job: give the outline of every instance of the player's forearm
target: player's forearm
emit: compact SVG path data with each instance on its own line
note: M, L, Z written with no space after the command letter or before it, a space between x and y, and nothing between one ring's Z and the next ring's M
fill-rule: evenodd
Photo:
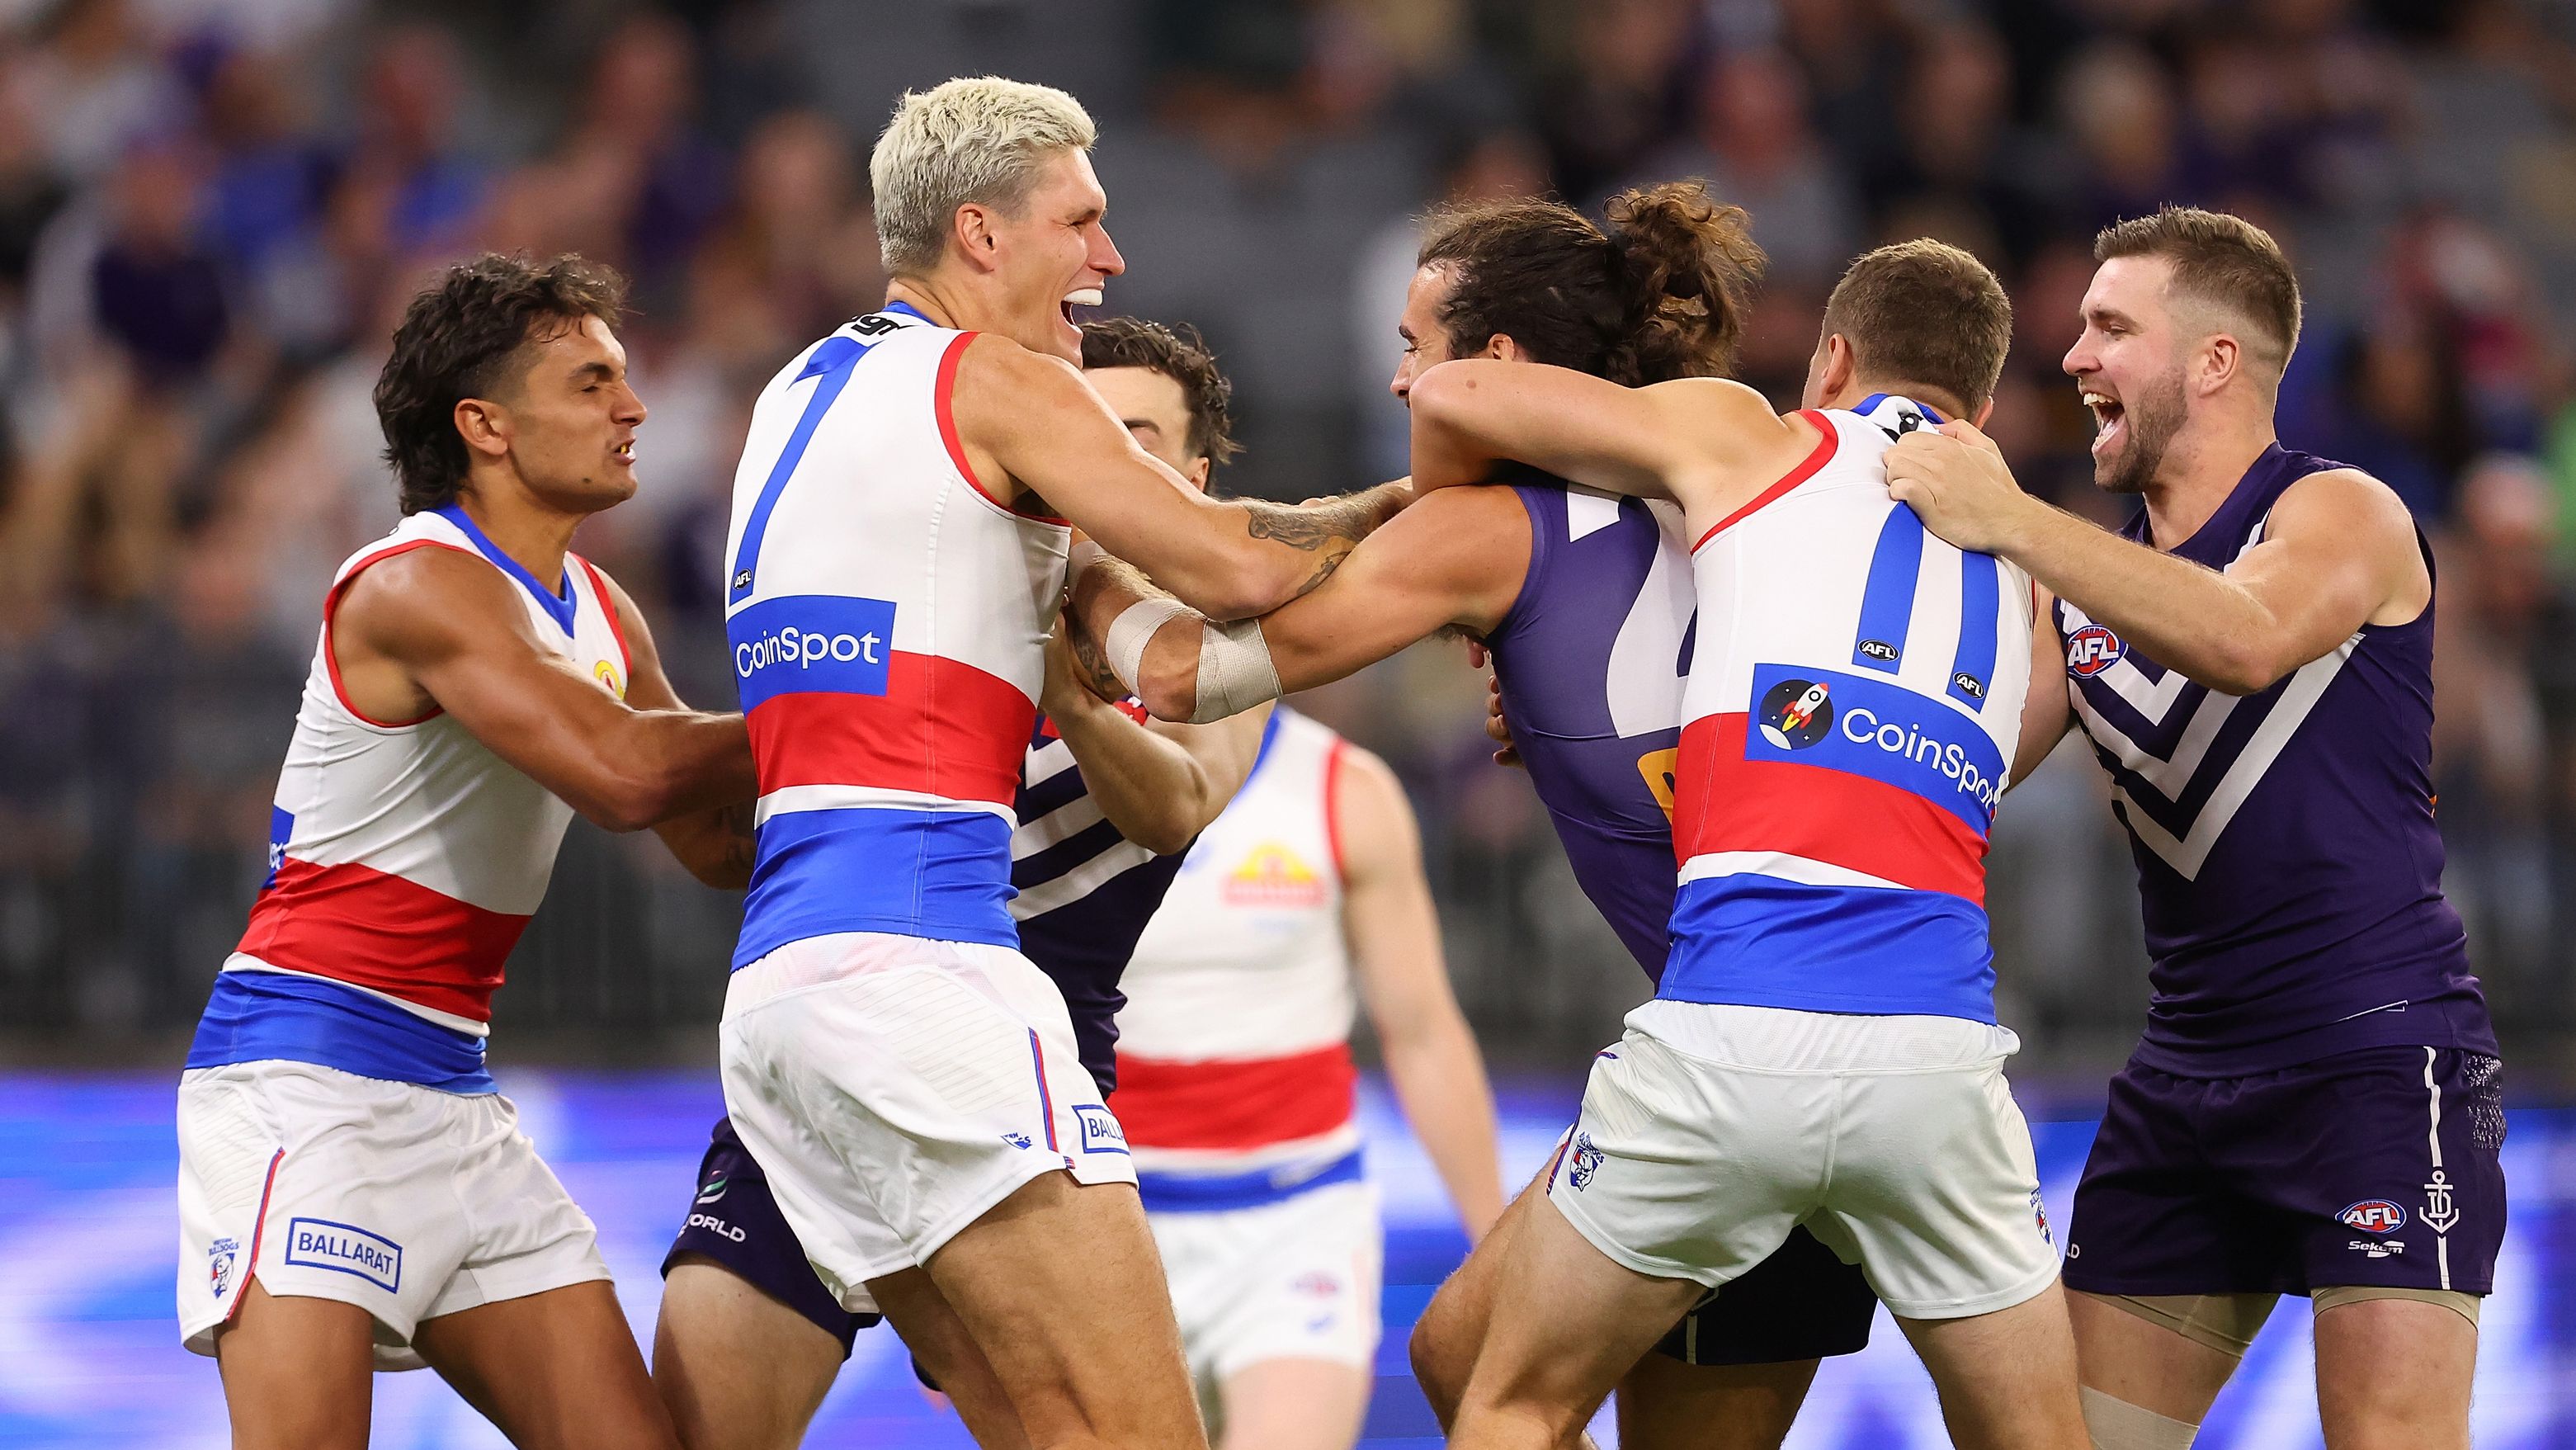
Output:
M589 802L571 801L582 813L608 829L627 832L756 797L758 788L745 726L741 715L672 710L629 712L625 728L601 743Z
M744 800L668 820L652 827L672 856L700 882L716 889L739 890L749 886L755 859L754 801Z
M1085 690L1073 690L1048 705L1048 715L1073 754L1091 798L1124 838L1160 855L1182 850L1213 815L1210 779L1193 756L1179 744L1159 736Z
M1482 1237L1502 1211L1493 1098L1475 1042L1463 1019L1452 1012L1443 1021L1415 1024L1394 1035L1381 1034L1389 1081L1407 1118L1451 1196L1472 1241Z
M1998 551L2051 590L2164 666L2214 690L2236 696L2258 693L2306 661L2283 658L2278 622L2250 590L2220 572L2112 534L2087 521L2035 499L2024 506Z
M1160 590L1130 566L1106 557L1079 563L1071 593L1069 642L1078 672L1096 694L1133 693L1157 720L1202 724L1240 714L1283 693L1279 673L1270 660L1258 620L1221 624Z

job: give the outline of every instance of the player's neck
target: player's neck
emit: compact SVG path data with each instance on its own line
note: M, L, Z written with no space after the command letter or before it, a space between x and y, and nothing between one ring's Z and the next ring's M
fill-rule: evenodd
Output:
M460 491L456 502L488 540L540 582L560 592L570 540L586 514L570 513L546 505L512 480L491 479Z
M971 286L961 285L951 277L903 277L888 282L886 305L902 303L937 325L962 331L997 332L1007 336L1013 333L1006 318Z
M2157 547L2169 550L2192 538L2229 498L2250 468L2277 439L2268 411L2257 418L2231 421L2207 420L2186 428L2173 442L2143 494L2149 515L2151 538Z

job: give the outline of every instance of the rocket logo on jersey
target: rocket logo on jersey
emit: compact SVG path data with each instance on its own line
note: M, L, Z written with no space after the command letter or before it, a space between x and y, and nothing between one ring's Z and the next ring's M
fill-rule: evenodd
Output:
M1764 694L1758 718L1763 738L1776 748L1783 750L1804 749L1825 738L1835 715L1827 683L1793 678L1780 681Z
M2125 656L2127 646L2116 634L2099 624L2088 624L2066 638L2067 669L2070 676L2083 679L2098 675Z
M813 692L883 696L887 694L896 605L887 601L849 596L795 595L766 600L737 611L726 624L742 709L747 712L776 695Z
M1264 842L1227 875L1220 886L1220 897L1227 906L1277 910L1309 909L1322 906L1326 892L1323 879L1294 852L1278 842Z

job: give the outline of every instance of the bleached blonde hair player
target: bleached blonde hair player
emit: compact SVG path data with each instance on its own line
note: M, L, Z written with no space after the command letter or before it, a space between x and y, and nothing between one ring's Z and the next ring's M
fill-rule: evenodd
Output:
M1108 203L1086 155L1097 128L1064 91L983 76L904 96L871 159L888 300L790 359L758 400L737 477L727 559L728 634L759 776L758 851L719 1042L728 1114L823 1283L850 1312L883 1309L986 1444L1188 1446L1205 1444L1122 1135L1081 1061L1060 990L1022 954L1009 910L1012 806L1072 552L1114 551L1217 620L1260 613L1316 585L1406 493L1392 488L1309 508L1205 499L1144 448L1082 379L1074 305L1096 305L1125 264L1101 223Z

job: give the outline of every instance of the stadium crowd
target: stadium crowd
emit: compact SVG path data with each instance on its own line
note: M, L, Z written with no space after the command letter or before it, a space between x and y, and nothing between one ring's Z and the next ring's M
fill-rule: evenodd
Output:
M2109 523L2123 510L2090 485L2089 418L2059 371L2099 225L2173 199L2232 209L2273 229L2301 268L2310 314L2282 407L2288 441L2376 472L2413 507L2440 561L2439 782L2453 896L2508 1034L2576 1027L2576 743L2576 390L2563 320L2576 313L2576 14L2539 0L1149 0L377 6L343 0L20 0L0 7L0 1024L10 1049L164 1043L195 1017L262 873L270 794L331 567L396 515L369 399L393 318L427 267L475 249L584 252L631 277L643 492L579 539L643 603L685 697L729 705L716 584L734 462L751 396L793 351L882 296L863 151L900 88L988 70L1069 86L1101 117L1110 227L1131 263L1108 308L1198 324L1235 377L1245 455L1220 484L1297 499L1401 473L1404 415L1383 390L1419 215L1439 200L1547 191L1586 206L1633 182L1697 174L1749 209L1772 264L1742 356L1743 375L1784 401L1796 394L1824 294L1848 257L1877 241L1929 233L1971 248L2005 274L2019 321L1992 429L2030 486ZM1497 1056L1590 1047L1638 993L1634 971L1577 893L1523 780L1486 764L1478 680L1452 647L1425 647L1309 702L1397 765L1421 807L1462 998ZM558 1051L672 1050L714 1017L735 908L647 852L579 828L501 1009L515 1038ZM2043 1062L2102 1063L2134 1034L2146 995L2126 849L2091 765L2059 760L2009 803L1997 834L1995 904L2006 1007Z

